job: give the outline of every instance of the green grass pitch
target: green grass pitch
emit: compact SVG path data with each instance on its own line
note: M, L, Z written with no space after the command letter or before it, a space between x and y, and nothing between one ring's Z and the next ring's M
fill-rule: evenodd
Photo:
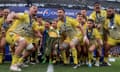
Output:
M110 67L104 67L106 66L102 67L94 67L94 66L91 68L86 67L88 66L81 66L77 69L73 69L71 65L65 66L60 64L56 65L53 65L54 72L120 72L120 57L115 59L117 60L116 61L111 63L113 65ZM22 72L47 72L48 64L40 64L42 63L34 65L29 65L29 67L28 68L24 68L23 67ZM12 72L10 71L9 70L10 63L9 62L5 62L5 63L0 65L0 72Z

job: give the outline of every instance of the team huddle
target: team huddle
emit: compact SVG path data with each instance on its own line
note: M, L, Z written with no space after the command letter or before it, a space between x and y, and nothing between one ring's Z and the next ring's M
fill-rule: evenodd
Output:
M71 64L72 61L73 67L75 69L79 67L79 66L83 64L87 64L89 68L93 66L93 64L98 67L101 65L100 59L103 55L104 57L102 64L103 64L107 66L111 66L111 65L108 60L109 51L111 47L117 45L120 41L120 15L116 13L114 8L109 6L106 10L102 10L99 2L95 2L97 3L94 3L94 11L89 15L91 16L87 16L87 10L84 8L80 10L81 11L77 13L76 18L73 18L65 15L65 11L63 8L59 8L57 11L58 18L52 20L51 22L47 20L43 20L41 16L36 16L38 8L38 7L34 5L30 7L28 13L17 13L13 12L8 9L6 9L0 10L0 64L2 64L4 60L5 50L5 45L9 43L9 46L12 58L10 69L12 71L21 71L21 67L26 59L28 60L31 56L31 61L36 61L36 56L43 54L41 55L42 63L44 63L48 62L54 64L60 62L66 65L67 64ZM103 53L102 49L103 50L105 51Z

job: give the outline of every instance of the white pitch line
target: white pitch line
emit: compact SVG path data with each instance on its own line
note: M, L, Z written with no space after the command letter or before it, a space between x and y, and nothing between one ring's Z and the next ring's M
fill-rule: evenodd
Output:
M52 64L49 64L47 70L47 72L54 72L54 68Z

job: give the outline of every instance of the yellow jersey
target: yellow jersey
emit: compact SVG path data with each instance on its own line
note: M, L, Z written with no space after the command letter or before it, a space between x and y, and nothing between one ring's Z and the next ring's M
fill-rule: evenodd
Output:
M43 20L41 25L38 24L39 28L39 31L42 32L45 30L45 20L44 22Z
M4 21L4 17L1 17L0 20L0 29L2 26Z
M119 26L120 24L120 15L116 14L115 15L113 20L114 24ZM104 28L108 30L110 26L110 19L107 18L104 25Z
M1 17L0 20L0 31L1 33L1 29L4 22L4 17Z
M76 37L77 37L82 40L83 36L80 30L78 28L77 30ZM84 32L86 30L87 26L87 24L86 23L82 24L80 23L83 30Z
M104 10L101 10L100 13L96 13L94 10L90 15L89 18L94 20L96 24L97 23L101 23L102 22L103 23L106 18L107 14L108 13Z
M89 29L87 27L86 32L86 34L89 40L92 40L101 39L101 36L99 31L97 31L99 30L95 28Z
M113 18L109 19L107 18L105 22L104 28L108 31L107 35L109 36L107 37L110 37L114 39L119 39L120 41L120 16L117 14L115 14Z
M9 30L8 31L8 32L12 32L20 35L24 37L24 36L27 37L33 37L34 34L34 30L38 30L38 26L36 21L32 19L30 21L30 17L29 14L25 13L19 13L18 16L19 14L19 19L16 19L13 23ZM31 23L30 24L30 22L31 22Z
M66 16L65 21L63 21L59 20L57 26L57 27L60 32L61 35L61 33L65 35L64 37L66 37L63 39L71 40L74 36L76 33L76 29L79 24L79 23L76 19Z
M7 42L11 44L14 44L16 41L17 40L21 38L22 37L26 38L25 39L28 43L32 43L33 41L34 36L35 38L34 33L34 31L38 30L39 27L38 26L37 21L36 23L35 19L30 19L30 17L28 13L18 13L18 19L15 19L12 24L12 26L8 29L6 37Z

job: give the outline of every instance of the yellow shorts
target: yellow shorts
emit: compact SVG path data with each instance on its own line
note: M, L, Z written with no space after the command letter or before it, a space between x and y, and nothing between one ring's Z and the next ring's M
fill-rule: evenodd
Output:
M0 39L2 36L2 32L0 32Z
M33 41L33 43L38 44L40 40L40 38L34 38Z
M78 35L77 33L75 37L77 37L79 41L80 45L84 45L83 39L83 35L78 33Z
M98 44L96 40L90 40L90 42L89 46L93 45L94 44L97 48Z
M23 37L26 39L27 43L30 43L28 44L33 43L33 38L31 37Z
M68 37L62 42L69 43L71 42L71 39Z
M80 36L77 35L73 37L73 39L72 39L68 37L64 38L66 39L61 42L64 43L62 42L67 43L74 42L74 39L75 39L79 40L77 42L79 42L81 45L83 42L83 36L79 35ZM79 43L77 43L77 44L78 44Z
M118 43L120 43L120 40L116 40L110 37L108 37L107 43L110 45L114 46L115 45Z
M0 37L1 39L1 35L0 33Z
M6 35L6 41L10 44L12 45L15 44L16 41L22 38L24 38L27 42L28 44L33 42L33 39L30 37L23 37L18 34L12 32L8 32Z
M15 45L16 40L18 40L21 36L18 35L14 33L10 32L6 34L6 40L8 43L13 45L14 43Z

